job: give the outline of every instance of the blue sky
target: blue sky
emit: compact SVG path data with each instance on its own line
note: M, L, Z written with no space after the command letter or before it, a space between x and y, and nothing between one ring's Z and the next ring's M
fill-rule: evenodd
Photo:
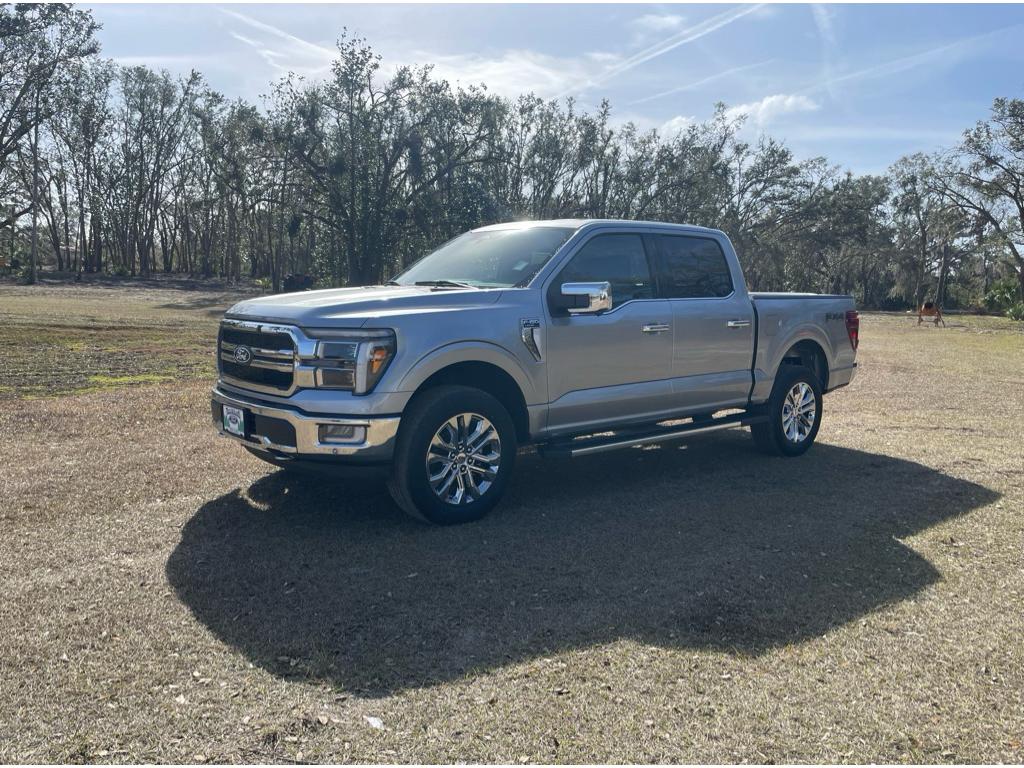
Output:
M799 157L821 156L858 173L880 172L905 153L937 149L955 142L962 130L985 116L994 96L1024 97L1024 5L983 5L235 5L90 5L102 28L103 53L125 64L145 63L179 73L195 67L224 94L258 100L271 82L290 70L313 78L325 76L335 41L344 29L363 37L382 55L386 72L404 64L434 64L437 75L467 84L481 82L504 96L532 90L543 97L574 97L587 109L608 97L616 120L673 131L709 116L718 100L749 115L746 132L752 138L762 131L783 140Z

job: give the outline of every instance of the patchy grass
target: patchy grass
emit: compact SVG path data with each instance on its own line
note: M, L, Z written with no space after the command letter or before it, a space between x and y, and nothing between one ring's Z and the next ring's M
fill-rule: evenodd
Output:
M135 384L142 384L157 383L170 380L173 376L166 374L137 374L133 375L116 376L94 375L89 377L90 383L102 386L112 387Z
M0 284L0 347L5 350L0 397L11 394L44 397L167 380L209 380L215 373L213 348L219 315L242 296L237 293L153 288L129 284L121 286L71 284L44 285L37 288Z
M916 318L869 314L862 323L861 370L854 385L827 397L819 445L799 460L769 459L756 453L742 430L680 444L555 463L524 453L510 497L487 521L451 529L428 528L403 518L374 479L290 478L215 436L208 422L207 381L178 381L0 403L0 437L6 462L0 480L0 580L0 761L675 762L1024 762L1024 490L1019 482L1024 463L1024 339L1019 324L956 316L947 330L915 327ZM162 303L140 298L137 308L105 302L122 319L106 322L100 306L64 304L64 325L118 326ZM96 367L76 383L97 376L164 375L155 364L126 372ZM193 343L211 345L211 319L199 317ZM21 344L40 323L37 318L6 339ZM4 371L0 386L25 388Z

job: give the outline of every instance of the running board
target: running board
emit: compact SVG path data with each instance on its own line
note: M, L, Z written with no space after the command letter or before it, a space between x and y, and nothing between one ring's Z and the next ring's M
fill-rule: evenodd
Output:
M553 442L539 447L540 452L547 457L571 458L624 448L648 444L653 444L680 439L693 435L706 433L767 422L768 416L759 414L741 413L710 420L658 428L640 433L618 434Z

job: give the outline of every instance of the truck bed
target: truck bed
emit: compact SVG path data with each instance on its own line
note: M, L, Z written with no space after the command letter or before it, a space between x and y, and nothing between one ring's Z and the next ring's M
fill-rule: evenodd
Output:
M846 326L846 313L855 309L855 301L850 295L776 292L752 292L750 296L757 321L753 400L759 402L767 398L771 390L772 372L777 370L782 356L796 342L804 340L813 341L825 351L829 367L829 374L826 388L830 390L848 383L852 377L855 364L855 350L851 344Z

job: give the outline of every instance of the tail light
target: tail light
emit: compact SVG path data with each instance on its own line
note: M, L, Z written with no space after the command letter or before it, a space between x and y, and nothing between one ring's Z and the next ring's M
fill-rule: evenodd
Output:
M858 347L859 341L859 327L860 321L858 312L855 310L846 311L845 321L847 332L852 346L855 351Z

